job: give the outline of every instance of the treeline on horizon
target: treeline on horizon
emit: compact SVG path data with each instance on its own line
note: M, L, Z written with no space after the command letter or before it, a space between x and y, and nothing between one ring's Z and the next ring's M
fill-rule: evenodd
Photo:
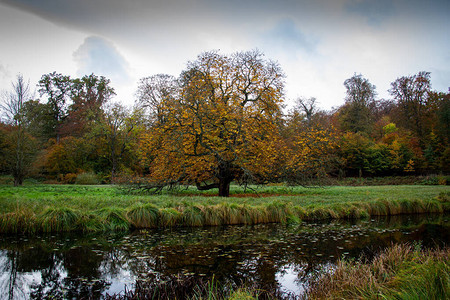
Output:
M343 105L330 111L320 110L316 98L297 98L293 109L283 110L284 76L279 64L266 59L258 50L225 55L215 52L205 52L189 63L179 77L160 74L141 79L136 93L137 99L133 107L129 108L112 101L115 94L109 79L93 74L75 78L54 72L43 75L37 84L38 97L33 97L31 85L19 74L9 90L2 95L0 133L0 173L13 175L15 185L21 185L25 178L29 177L52 183L72 183L95 177L99 183L144 182L156 188L178 184L196 185L200 189L219 188L220 195L227 196L230 182L262 184L272 182L299 184L310 178L331 177L448 174L450 170L450 92L432 90L429 71L393 79L389 91L391 99L378 99L375 86L361 74L356 74L343 83L347 91Z

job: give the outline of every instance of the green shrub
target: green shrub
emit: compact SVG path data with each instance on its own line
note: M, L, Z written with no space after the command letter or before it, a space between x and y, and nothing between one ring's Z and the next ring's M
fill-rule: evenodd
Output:
M86 173L82 173L77 176L75 182L75 184L82 185L95 185L100 184L100 180L98 179L97 175L93 173L88 172Z

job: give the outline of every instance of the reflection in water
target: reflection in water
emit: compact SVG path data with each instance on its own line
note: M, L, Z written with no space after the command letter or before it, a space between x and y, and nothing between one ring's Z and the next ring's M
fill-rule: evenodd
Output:
M307 283L332 268L335 261L342 256L357 257L363 253L368 256L394 243L420 241L425 248L446 244L450 241L449 232L450 223L448 215L410 215L351 222L337 221L296 225L268 224L264 225L197 228L185 228L141 231L128 234L96 234L86 235L74 234L44 235L31 238L22 236L1 236L0 241L0 299L41 299L51 296L57 298L101 298L105 295L123 292L125 287L132 288L136 280L148 281L163 280L181 274L209 279L213 277L221 283L236 286L244 282L258 285L270 290L299 295L307 289Z

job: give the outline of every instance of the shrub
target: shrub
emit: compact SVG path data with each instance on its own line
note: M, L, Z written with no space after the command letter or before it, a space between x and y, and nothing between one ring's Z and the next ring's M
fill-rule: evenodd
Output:
M96 174L88 172L86 173L82 173L78 175L75 181L75 184L84 185L95 185L100 184L100 182Z
M67 173L69 174L65 174L64 177L63 182L67 184L74 184L77 178L77 174L73 173Z

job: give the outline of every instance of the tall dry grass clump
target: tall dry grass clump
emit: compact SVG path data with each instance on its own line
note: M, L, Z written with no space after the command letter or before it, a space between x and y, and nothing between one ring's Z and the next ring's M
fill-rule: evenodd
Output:
M311 284L306 296L309 299L447 299L450 294L450 266L449 262L450 248L431 250L420 250L418 246L404 245L395 245L382 252L369 262L363 258L357 260L340 260L332 271Z
M118 208L112 207L110 208L105 208L99 211L98 213L102 221L103 226L103 230L112 231L126 231L130 229L131 225L127 218L126 218L124 210Z
M78 225L77 228L79 231L86 232L97 232L105 230L105 226L104 225L105 223L98 214L90 213L80 214Z
M268 222L273 223L299 222L299 218L298 217L294 212L296 211L293 207L291 203L279 202L275 201L266 206L267 216L267 218Z
M186 226L197 227L202 226L205 224L205 220L204 215L203 206L197 205L191 205L193 206L184 207L182 211L181 210L182 215L181 220L182 225Z
M0 215L0 233L33 233L37 231L36 224L37 223L35 214L27 209L17 209L16 211Z
M45 210L42 214L38 216L38 221L40 229L44 232L59 232L75 230L77 227L79 219L79 213L69 208L63 208L49 208Z
M160 218L160 213L158 208L151 204L138 204L131 208L126 214L126 216L134 228L155 228L158 226L158 222Z
M182 214L177 210L173 208L164 208L159 211L160 219L158 224L162 227L172 227L177 225L180 221Z

